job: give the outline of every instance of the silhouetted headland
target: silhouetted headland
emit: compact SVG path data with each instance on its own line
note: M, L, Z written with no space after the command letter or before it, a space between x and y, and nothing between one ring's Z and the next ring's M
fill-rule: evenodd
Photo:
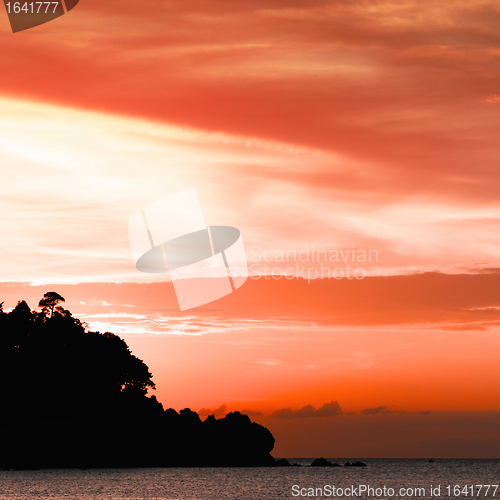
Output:
M152 375L144 362L132 354L124 340L114 334L87 331L86 325L61 306L65 299L54 292L48 292L39 303L42 312L32 311L25 301L20 301L11 313L5 313L0 303L0 422L1 430L0 469L131 467L266 466L285 465L275 461L271 454L275 441L270 431L239 412L230 413L218 420L212 415L202 421L197 413L187 408L178 413L172 409L165 410L156 397L147 395L148 389L154 389Z

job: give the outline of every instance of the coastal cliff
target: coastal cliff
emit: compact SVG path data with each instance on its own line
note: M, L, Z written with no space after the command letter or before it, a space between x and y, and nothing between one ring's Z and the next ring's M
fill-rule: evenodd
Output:
M178 413L172 409L165 410L155 397L147 395L148 389L154 389L152 375L144 362L133 355L124 341L114 334L87 331L86 326L60 305L65 299L54 292L48 292L39 303L42 312L33 311L23 300L9 313L4 312L0 303L0 434L2 442L0 449L0 468L59 468L221 466L274 466L275 461L271 454L275 441L270 431L239 412L231 413L217 420L212 414L202 421L197 413L187 408Z

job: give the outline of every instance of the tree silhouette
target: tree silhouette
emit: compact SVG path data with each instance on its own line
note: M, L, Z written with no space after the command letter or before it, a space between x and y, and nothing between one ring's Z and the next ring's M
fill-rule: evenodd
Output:
M47 317L49 310L51 318L54 314L54 310L58 304L66 301L63 297L55 292L48 292L44 294L44 296L39 302L38 306L42 308L42 313Z
M42 312L32 311L25 301L20 301L10 313L5 313L0 302L0 426L3 430L0 451L0 468L192 466L262 466L276 463L270 454L275 440L269 431L236 411L217 421L213 415L202 422L198 414L188 409L177 412L172 409L165 411L155 397L146 395L155 385L147 365L131 353L125 341L114 334L88 331L85 324L59 305L65 299L55 292L47 292L39 303Z
M15 317L18 318L32 319L32 312L27 303L23 300L18 302L16 306L10 314Z
M33 312L25 301L19 301L15 308L8 314L2 312L0 319L0 396L3 408L8 408L0 416L0 420L25 421L75 415L135 413L145 411L164 411L155 398L147 396L148 390L156 388L151 374L145 363L131 353L125 341L114 334L87 331L84 324L69 312L58 305L65 299L55 292L48 292L39 303L42 313Z

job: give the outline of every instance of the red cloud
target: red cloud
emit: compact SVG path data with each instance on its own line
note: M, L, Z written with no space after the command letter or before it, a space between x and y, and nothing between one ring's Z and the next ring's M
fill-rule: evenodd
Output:
M331 417L336 416L342 413L341 407L337 401L333 401L329 403L325 403L322 407L317 410L311 405L308 405L298 410L294 410L287 408L275 411L271 416L280 419L294 419L299 418L322 417Z

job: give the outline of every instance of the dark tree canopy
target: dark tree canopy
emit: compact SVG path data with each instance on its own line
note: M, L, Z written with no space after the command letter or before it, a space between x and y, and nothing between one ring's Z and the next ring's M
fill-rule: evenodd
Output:
M0 449L0 468L81 467L236 466L276 465L270 453L274 445L274 438L268 430L235 411L219 421L212 415L202 422L198 414L188 409L177 412L172 409L165 411L154 396L148 398L147 391L155 388L150 371L144 362L132 354L124 340L114 334L87 331L86 326L59 305L65 299L55 292L48 292L40 302L41 312L32 311L25 301L20 301L10 313L5 313L0 302L0 427L3 431Z
M50 310L50 316L52 317L54 313L54 309L58 306L58 304L66 301L63 297L55 292L48 292L44 294L44 296L39 302L38 306L42 308L42 313L47 316L47 314Z
M18 303L11 313L12 316L18 318L23 318L30 319L32 314L31 310L26 302L23 300L24 301L19 301Z
M41 314L31 310L25 301L20 301L10 314L0 309L0 395L3 411L0 420L30 420L44 418L54 418L72 415L85 415L148 411L155 408L162 412L161 405L153 398L147 397L147 390L155 388L150 371L144 362L131 353L125 341L113 334L86 331L85 326L68 311L57 305L65 299L53 291L45 294L39 305L42 309Z

